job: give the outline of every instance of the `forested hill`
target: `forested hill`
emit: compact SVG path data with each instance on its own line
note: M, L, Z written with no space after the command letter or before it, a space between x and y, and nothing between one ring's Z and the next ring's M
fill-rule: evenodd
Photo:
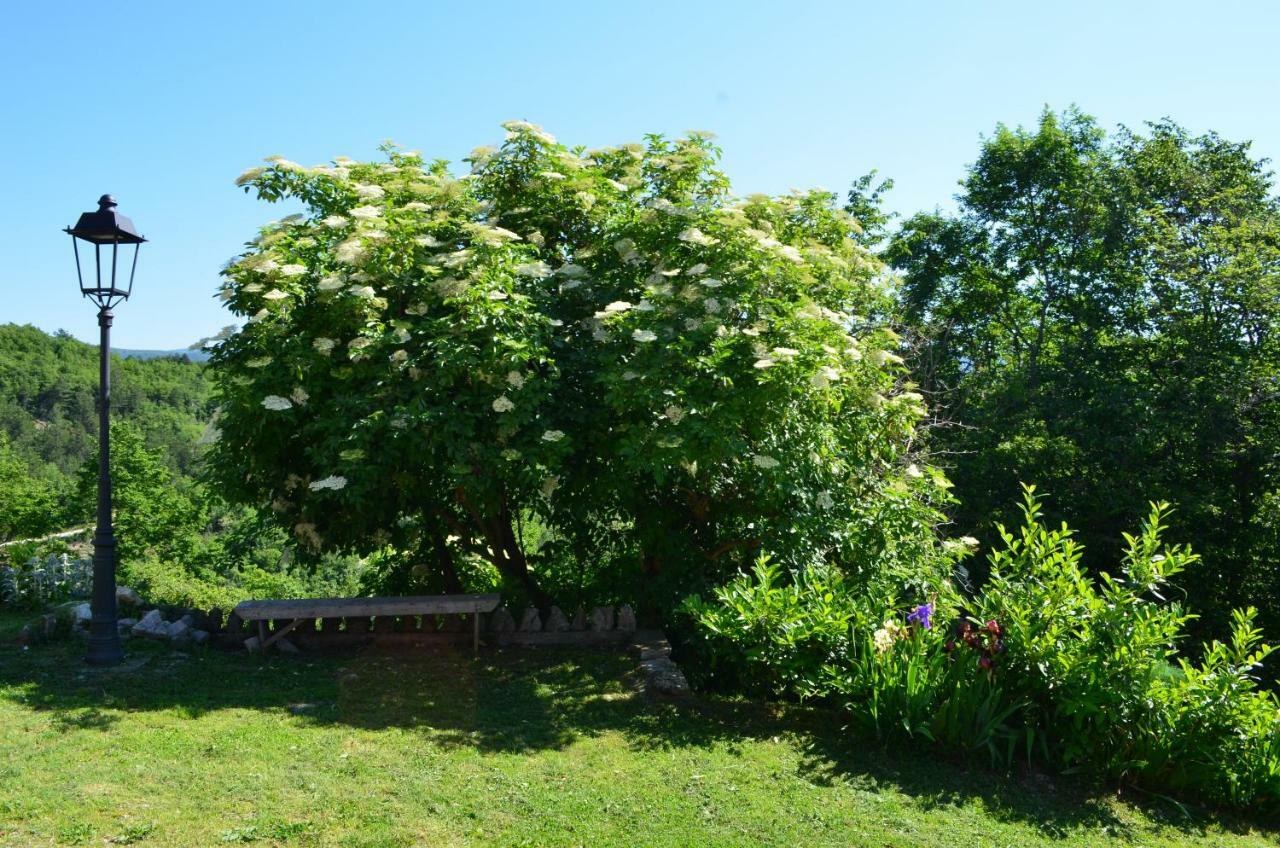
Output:
M206 362L209 358L209 352L202 348L190 349L155 350L147 349L120 349L116 351L122 358L141 359L174 358L180 359L185 358L193 362Z
M10 452L26 463L32 476L54 483L54 489L65 490L84 461L95 453L97 436L96 399L98 380L98 349L61 332L51 335L29 325L0 324L0 444L7 440ZM113 357L112 413L114 419L132 422L143 434L148 446L162 450L175 472L191 473L199 437L212 411L208 384L201 365L178 356L163 358L123 358Z

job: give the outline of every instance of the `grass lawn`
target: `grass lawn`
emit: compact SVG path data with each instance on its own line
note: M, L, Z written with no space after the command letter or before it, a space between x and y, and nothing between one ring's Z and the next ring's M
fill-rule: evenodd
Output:
M1104 841L1145 846L1275 846L1276 833L1217 823L1155 799L1141 807L1044 776L1006 776L908 751L890 752L847 736L831 715L713 698L676 705L635 695L632 660L606 653L518 650L486 654L370 654L261 658L212 652L180 654L157 643L128 642L128 665L119 671L89 670L78 661L84 646L79 640L23 651L0 644L0 845L168 845L409 846L515 845L1092 846ZM0 615L0 639L14 635L14 618Z

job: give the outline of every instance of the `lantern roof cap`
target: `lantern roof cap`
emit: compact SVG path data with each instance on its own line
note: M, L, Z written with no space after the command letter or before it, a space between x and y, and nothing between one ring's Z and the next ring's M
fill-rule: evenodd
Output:
M147 240L138 234L130 218L116 212L117 202L111 194L105 194L98 200L99 208L96 212L86 212L81 215L75 227L64 230L74 237L97 244L139 244Z

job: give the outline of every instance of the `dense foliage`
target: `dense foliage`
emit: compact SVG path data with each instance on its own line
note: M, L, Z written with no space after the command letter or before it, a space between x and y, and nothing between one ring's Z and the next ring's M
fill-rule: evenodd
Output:
M833 559L848 571L889 572L925 583L950 556L932 534L947 481L912 452L922 401L902 380L895 335L884 325L892 305L875 260L853 237L858 225L824 192L735 199L716 163L719 151L702 135L592 151L565 147L533 125L513 121L502 148L475 150L470 174L454 178L444 164L388 147L389 161L304 168L280 159L241 178L262 199L300 199L308 211L271 225L226 271L225 299L247 324L218 347L212 362L221 405L210 473L229 497L270 510L304 543L318 550L411 550L428 586L461 587L468 554L490 563L507 582L540 604L581 586L666 608L681 589L720 582L763 549L788 566ZM532 552L524 527L536 526L544 543Z
M140 432L126 422L113 424L111 460L120 582L134 587L151 600L207 608L214 606L226 608L245 598L351 594L359 575L358 561L331 558L322 562L318 575L313 569L298 567L288 538L271 523L262 521L253 509L233 507L195 481L179 477L165 467L162 451L146 449ZM76 483L79 509L91 512L96 501L97 451L81 469Z
M50 336L32 326L0 325L0 541L37 535L92 521L93 510L75 497L75 476L85 461L96 453L98 426L96 407L99 361L97 348L78 341L62 332ZM113 358L112 418L131 423L167 469L186 477L193 473L199 451L198 440L212 409L203 369L181 357L146 360Z
M361 569L358 560L329 559L320 575L297 565L290 540L252 510L232 507L193 479L212 408L204 369L182 357L139 359L114 357L112 362L114 514L122 583L135 586L157 602L202 606L228 606L246 597L328 593L346 594L355 590ZM63 333L48 335L30 326L0 325L0 540L30 538L72 527L93 525L96 510L98 350ZM0 553L10 569L6 580L16 586L68 585L49 564L50 555L88 556L91 551L75 538L8 544ZM66 591L9 593L9 597L62 597Z
M1208 633L1226 633L1232 607L1256 603L1269 632L1280 633L1280 475L1280 214L1271 175L1244 145L1211 134L1196 137L1167 121L1108 137L1085 114L1046 114L1034 130L1000 128L985 141L962 186L957 214L924 213L907 220L893 239L886 257L903 274L902 306L915 341L912 370L944 426L933 430L933 448L945 457L959 500L955 516L960 528L991 544L995 522L1010 520L1019 481L1034 482L1052 494L1054 515L1071 520L1098 567L1114 568L1124 555L1120 532L1141 518L1136 505L1155 499L1177 505L1170 532L1204 556L1182 580Z
M1179 605L1161 600L1169 580L1196 559L1187 549L1162 543L1166 507L1156 504L1136 536L1126 535L1120 572L1092 578L1081 565L1081 549L1065 526L1054 529L1044 523L1038 499L1028 490L1020 530L1000 529L1001 545L990 556L990 579L981 591L967 599L950 593L909 597L853 585L830 571L810 568L796 581L779 582L777 568L766 562L717 591L714 600L690 598L683 608L701 627L696 668L708 669L771 693L818 699L841 706L860 729L885 737L914 736L961 750L985 750L1003 764L1018 758L1188 794L1213 804L1280 811L1280 703L1272 692L1259 691L1255 675L1272 648L1261 644L1253 610L1235 613L1230 641L1210 643L1197 663L1177 656L1188 614Z

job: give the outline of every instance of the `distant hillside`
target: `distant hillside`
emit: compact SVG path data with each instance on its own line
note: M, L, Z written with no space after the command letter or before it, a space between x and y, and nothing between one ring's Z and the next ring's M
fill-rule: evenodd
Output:
M96 450L97 426L95 403L98 381L98 349L63 333L50 335L31 325L0 324L0 430L36 476L63 486ZM197 451L196 442L212 412L209 388L202 365L188 360L205 357L201 351L132 351L113 360L112 412L115 418L132 422L142 431L149 447L163 449L173 470L186 474L193 469Z
M160 350L121 349L114 351L122 357L127 358L146 360L165 358L186 358L193 362L206 362L209 358L209 352L200 348L192 350L188 349Z

